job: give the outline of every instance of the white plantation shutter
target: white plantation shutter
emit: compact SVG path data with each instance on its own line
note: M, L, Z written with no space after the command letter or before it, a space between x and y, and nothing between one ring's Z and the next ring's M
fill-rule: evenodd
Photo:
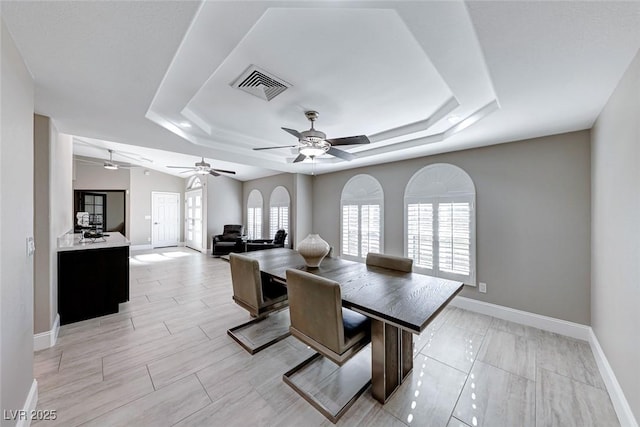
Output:
M434 276L463 281L467 284L475 285L475 188L471 179L463 170L455 166L446 164L435 164L426 167L415 173L407 185L405 192L406 222L406 255L413 259L416 270Z
M288 244L288 236L289 232L288 228L289 220L289 206L272 206L270 209L270 238L273 238L278 230L283 229L287 232L287 236L285 239L285 245Z
M469 275L471 267L470 262L470 252L471 238L470 215L471 211L470 203L466 202L452 203L440 203L438 207L438 229L439 243L438 254L439 264L438 266L440 271L464 275Z
M262 239L262 208L248 208L248 219L247 234L249 239Z
M380 253L380 205L361 205L361 245L360 256L365 257L368 252Z
M249 239L262 239L262 212L263 200L262 195L259 191L254 189L249 194L247 202L247 228L246 232Z
M408 205L407 211L408 247L408 257L413 259L416 267L422 267L426 269L432 270L434 262L433 254L434 230L433 203L415 203Z
M358 205L343 205L342 220L342 254L354 256L358 256L358 243L359 239L358 216Z

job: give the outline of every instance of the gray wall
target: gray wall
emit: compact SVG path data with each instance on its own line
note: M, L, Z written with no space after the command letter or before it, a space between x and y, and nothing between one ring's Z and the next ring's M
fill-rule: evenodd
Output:
M263 240L275 237L269 235L270 231L269 222L269 203L271 194L276 187L281 186L285 187L289 193L292 206L294 205L295 201L294 175L286 173L243 182L242 207L242 224L247 225L247 200L251 191L255 189L259 190L263 198L263 217L262 222L263 226L262 235ZM293 231L293 227L290 227L292 232L290 233L289 240L293 242L295 239ZM289 221L293 223L293 212Z
M36 247L34 262L34 333L48 332L53 328L57 314L57 238L73 228L72 187L72 140L69 135L59 134L50 118L34 114L34 227Z
M592 290L591 301L593 330L623 390L636 420L640 420L640 341L637 336L640 329L640 311L638 307L640 300L640 194L639 190L640 174L640 52L635 58L597 120L592 130L592 252Z
M1 91L0 100L0 194L0 286L0 408L4 410L24 409L28 393L34 381L33 372L33 257L27 256L25 239L34 235L33 221L34 205L33 167L34 157L34 125L33 121L34 103L34 83L2 19L0 19L1 57L0 82ZM2 419L2 426L12 426L17 422Z
M49 217L50 199L50 156L49 152L50 144L50 118L35 114L34 119L34 234L36 249L34 256L34 333L49 331L52 326L52 319L56 317L52 312L52 305L50 299L51 273L51 259L50 255L51 241Z
M56 196L49 199L49 220L50 244L49 248L50 264L49 309L50 317L50 330L53 326L57 313L57 293L58 289L57 274L57 239L73 229L73 197L72 182L73 160L73 145L72 136L58 133L53 123L50 123L50 144L49 151L50 159L49 178L50 194Z
M340 197L343 186L354 174L369 173L381 183L385 195L384 218L384 253L404 255L404 189L412 175L426 165L442 162L459 166L467 172L475 183L477 204L476 217L477 279L487 283L488 292L482 295L474 287L465 287L463 296L521 310L588 325L590 319L590 133L583 131L398 162L316 176L313 185L313 231L319 233L339 253Z
M296 249L298 244L309 234L316 231L313 229L314 211L314 207L313 203L314 197L313 177L308 175L296 174L294 177L294 196L292 200L293 208L292 217L293 224L291 241Z
M243 212L243 183L237 180L224 176L214 177L207 174L206 191L207 217L206 231L208 236L206 247L210 248L212 236L222 233L224 224L245 224Z
M144 175L144 169L140 168L132 168L130 171L130 223L131 225L129 237L132 245L147 245L151 243L152 229L151 220L144 217L148 216L151 217L152 213L152 192L171 192L180 194L181 207L179 216L180 242L184 241L184 236L183 213L182 204L184 200L184 178L149 170L149 175Z

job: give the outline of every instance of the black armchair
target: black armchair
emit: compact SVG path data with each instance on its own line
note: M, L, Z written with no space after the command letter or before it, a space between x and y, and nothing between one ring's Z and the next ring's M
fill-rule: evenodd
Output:
M243 233L244 229L243 225L232 224L234 225L224 225L223 232L222 234L213 236L212 241L212 255L215 256L226 255L232 252L245 252L245 242L243 239Z
M287 232L283 229L279 229L276 233L273 239L259 239L251 240L247 242L247 251L252 251L265 249L280 248L284 247L284 243L287 235Z

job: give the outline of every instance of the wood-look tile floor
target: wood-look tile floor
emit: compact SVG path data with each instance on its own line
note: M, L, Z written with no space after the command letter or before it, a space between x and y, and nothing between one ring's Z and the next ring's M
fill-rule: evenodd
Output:
M185 248L165 248L131 254L131 301L121 305L119 313L61 327L57 345L35 354L34 371L39 387L38 409L57 410L57 420L37 422L38 426L60 425L125 426L328 426L333 425L282 381L283 374L313 353L292 336L251 357L225 333L227 329L249 320L248 313L233 303L229 263ZM414 371L386 405L378 404L367 391L344 416L337 425L473 427L558 426L615 426L619 424L588 343L455 308L448 308L415 340Z

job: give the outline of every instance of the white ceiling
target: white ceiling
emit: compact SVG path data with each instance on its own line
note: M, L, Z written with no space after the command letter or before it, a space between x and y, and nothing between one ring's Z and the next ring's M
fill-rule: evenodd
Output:
M418 1L324 2L304 1L204 2L2 2L2 15L36 82L36 112L52 117L58 129L96 145L153 159L147 167L175 174L166 164L190 164L204 157L216 168L237 170L237 179L246 180L282 172L319 173L575 130L590 128L640 45L640 2ZM290 162L297 154L290 149L252 151L254 147L293 145L297 141L279 127L303 130L310 128L303 111L313 109L321 112L316 127L332 138L362 134L370 136L371 145L344 147L359 157L349 163L326 155L314 164ZM252 63L292 85L270 102L233 88L230 84ZM108 159L108 152L76 143L76 154Z

